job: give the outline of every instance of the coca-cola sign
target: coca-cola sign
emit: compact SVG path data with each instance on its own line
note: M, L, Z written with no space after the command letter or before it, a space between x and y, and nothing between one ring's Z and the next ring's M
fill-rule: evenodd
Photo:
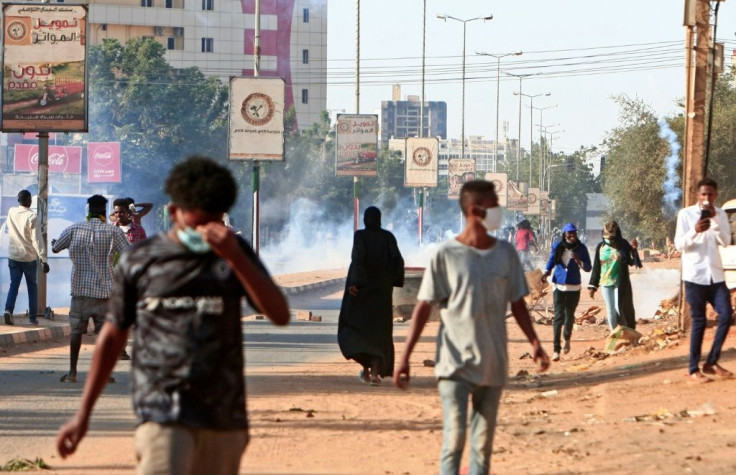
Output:
M48 146L48 171L54 173L62 173L77 174L81 173L81 157L82 151L81 147L75 146ZM16 144L14 149L15 153L14 168L16 172L28 172L37 173L39 157L38 154L38 145L20 144Z
M120 142L90 142L88 145L88 183L114 183L121 182Z

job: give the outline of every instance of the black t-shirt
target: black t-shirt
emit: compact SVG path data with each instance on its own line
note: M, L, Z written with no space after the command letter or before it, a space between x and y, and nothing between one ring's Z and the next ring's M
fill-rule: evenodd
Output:
M241 323L241 298L246 293L227 263L212 252L201 254L192 253L163 233L139 244L123 255L116 269L115 282L111 299L111 319L118 328L125 329L135 325L132 370L133 405L139 422L175 423L195 428L228 429L247 429L245 399L244 362ZM262 272L268 273L247 243L238 236L243 251Z

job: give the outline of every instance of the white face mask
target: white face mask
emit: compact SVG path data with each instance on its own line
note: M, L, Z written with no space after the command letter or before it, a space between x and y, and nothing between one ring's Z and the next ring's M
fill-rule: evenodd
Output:
M485 216L482 222L485 228L489 231L494 231L500 229L502 223L503 217L503 208L499 206L494 207L485 209Z

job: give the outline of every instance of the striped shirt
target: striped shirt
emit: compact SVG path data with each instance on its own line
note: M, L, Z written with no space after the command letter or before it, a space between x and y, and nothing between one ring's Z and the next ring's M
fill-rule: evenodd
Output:
M56 253L67 248L73 265L72 270L71 295L103 299L111 296L113 278L112 265L114 252L122 253L130 247L125 234L115 226L95 218L88 221L76 223L64 230L51 249Z

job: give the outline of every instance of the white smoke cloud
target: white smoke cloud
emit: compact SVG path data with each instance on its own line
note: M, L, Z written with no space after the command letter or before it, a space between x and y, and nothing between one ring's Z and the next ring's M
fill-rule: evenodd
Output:
M670 148L670 155L665 158L666 176L663 185L664 196L663 197L663 204L665 215L671 217L675 215L680 206L680 202L682 193L680 186L679 187L680 179L677 170L680 163L679 151L681 147L678 141L675 133L671 130L666 121L663 118L658 124L660 129L659 136L668 141Z

